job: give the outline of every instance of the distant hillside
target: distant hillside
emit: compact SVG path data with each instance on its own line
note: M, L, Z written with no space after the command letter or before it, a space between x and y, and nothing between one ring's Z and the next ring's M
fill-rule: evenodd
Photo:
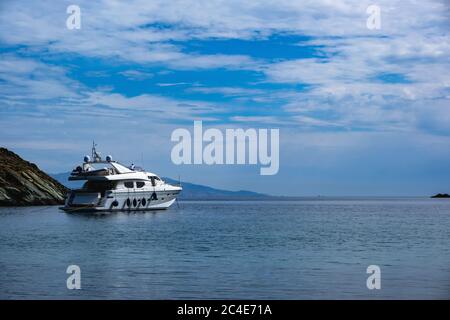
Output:
M67 189L57 181L42 171L34 164L24 160L15 153L4 148L0 148L0 206L15 206L38 205L51 205L63 203Z
M68 171L67 173L49 174L50 176L66 187L70 189L74 189L81 188L83 185L84 181L68 181L70 174Z
M244 190L238 191L232 191L217 189L207 186L181 181L183 189L178 199L185 200L238 200L267 199L272 198L271 196L259 193ZM68 181L69 173L61 173L57 174L52 174L51 176L65 186L72 189L81 187L83 183L82 181ZM169 178L163 177L164 180L172 184L177 184L178 181Z
M244 190L236 191L232 191L217 189L210 187L202 185L185 182L181 181L183 189L178 199L185 200L232 200L234 199L239 200L243 200L262 199L271 198L271 196L259 193ZM167 182L172 184L176 184L179 182L169 178L163 178Z

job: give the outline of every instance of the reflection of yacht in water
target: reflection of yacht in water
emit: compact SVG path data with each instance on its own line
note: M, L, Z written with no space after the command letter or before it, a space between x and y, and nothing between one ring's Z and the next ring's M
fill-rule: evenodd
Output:
M92 211L99 212L117 211L122 210L129 211L166 209L173 204L177 196L182 189L181 186L176 186L168 184L156 175L133 166L127 167L117 162L112 160L111 156L107 156L104 161L97 152L94 144L92 148L92 160L89 156L85 156L83 164L75 168L72 172L68 180L84 180L86 181L81 189L77 189L70 191L64 205L61 209L68 212Z

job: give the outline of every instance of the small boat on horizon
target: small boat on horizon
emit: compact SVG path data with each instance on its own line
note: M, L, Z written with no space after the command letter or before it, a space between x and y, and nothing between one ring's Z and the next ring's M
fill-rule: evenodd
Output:
M70 181L86 181L82 188L71 190L66 197L65 204L61 209L67 212L95 212L104 213L116 211L136 211L161 210L169 208L176 200L177 195L181 192L182 188L180 185L172 185L167 183L155 174L133 166L127 167L113 160L111 156L107 156L104 161L96 150L95 143L93 143L92 152L92 158L85 155L83 164L75 168L68 179Z

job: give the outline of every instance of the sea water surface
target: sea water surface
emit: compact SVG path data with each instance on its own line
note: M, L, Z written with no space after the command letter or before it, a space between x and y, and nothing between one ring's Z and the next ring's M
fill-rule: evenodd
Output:
M307 199L296 201L223 201L181 202L166 211L142 213L122 213L100 216L64 213L54 206L44 207L0 208L0 299L251 299L450 299L450 201L444 199ZM66 269L69 265L78 265L81 270L81 290L68 290ZM368 265L378 265L381 271L381 289L369 290L366 285Z

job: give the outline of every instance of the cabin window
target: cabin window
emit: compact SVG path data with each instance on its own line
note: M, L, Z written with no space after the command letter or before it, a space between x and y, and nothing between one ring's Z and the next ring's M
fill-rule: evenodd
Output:
M156 186L155 179L155 178L156 177L150 176L149 177L151 181L151 183L153 187Z
M136 186L137 188L141 188L144 187L145 183L145 182L138 181L137 183L136 181Z
M107 181L88 181L84 184L82 189L91 192L103 192L109 190L114 190L116 185L116 183L115 182Z
M127 181L127 182L124 183L124 186L127 188L133 188L134 187L134 183L132 182Z

